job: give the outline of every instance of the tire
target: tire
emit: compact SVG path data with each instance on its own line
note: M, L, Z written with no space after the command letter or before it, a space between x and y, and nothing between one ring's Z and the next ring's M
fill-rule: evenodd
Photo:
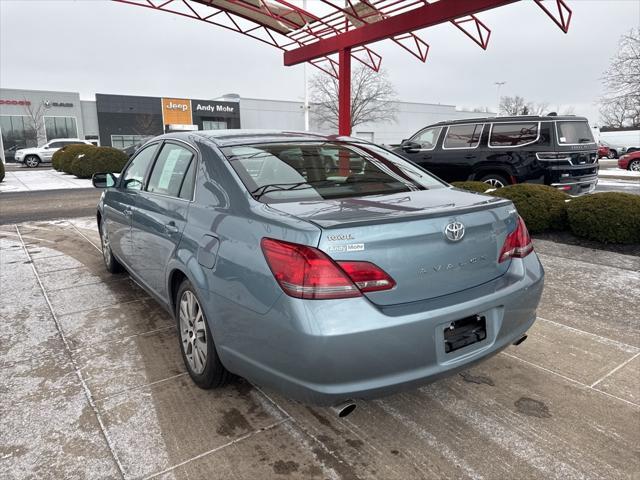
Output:
M479 181L486 183L495 188L501 188L510 185L508 181L503 175L495 173L493 173L482 176Z
M40 163L40 158L35 155L28 155L24 160L24 165L25 165L30 168L36 168Z
M631 171L640 172L640 160L635 159L631 161L630 161L627 168Z
M227 381L230 374L222 364L217 353L212 335L198 296L189 280L185 279L181 284L175 297L175 314L178 331L178 337L184 363L192 379L197 386L203 389L211 389L223 386Z
M99 231L100 233L102 254L106 269L113 274L121 273L124 269L114 256L111 249L108 234L104 220L102 218Z
M611 150L610 150L607 155L607 158L610 159L614 159L616 158L616 154L615 151Z

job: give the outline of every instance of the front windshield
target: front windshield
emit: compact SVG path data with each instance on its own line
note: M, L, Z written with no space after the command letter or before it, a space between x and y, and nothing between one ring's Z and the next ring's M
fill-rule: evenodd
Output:
M255 199L265 203L297 201L308 201L390 194L438 188L444 188L444 184L413 164L379 147L368 144L348 144L328 142L292 142L224 147L223 152L246 187Z

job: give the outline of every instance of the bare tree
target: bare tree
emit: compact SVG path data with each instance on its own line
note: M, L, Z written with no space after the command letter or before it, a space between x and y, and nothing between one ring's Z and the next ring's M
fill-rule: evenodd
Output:
M529 114L541 116L547 114L549 111L549 104L546 102L529 102L527 105L529 110Z
M610 67L605 71L602 81L605 88L605 93L601 100L601 114L603 122L612 126L623 127L627 126L640 127L640 28L635 28L620 37L617 54L611 59Z
M44 122L44 117L46 106L44 102L41 102L34 104L24 98L24 108L29 129L33 131L32 133L38 145L40 145L46 142L46 138Z
M397 108L396 104L397 100L395 90L384 71L376 72L363 65L359 65L352 71L351 92L351 128L360 124L372 122L393 122L396 118ZM310 79L311 100L313 111L320 124L327 124L334 128L338 129L338 80L328 74L320 73Z
M527 101L522 97L517 95L515 96L504 96L500 98L499 113L502 115L545 115L549 110L549 104L546 102L539 102Z
M500 98L499 113L502 115L526 115L529 113L527 104L524 98L517 95L512 97L510 96L504 96Z
M570 105L569 105L565 107L564 107L560 113L562 115L575 115L575 107Z
M624 97L609 100L609 101L601 103L600 114L603 125L616 128L622 128L628 125L628 121L630 110L630 99Z

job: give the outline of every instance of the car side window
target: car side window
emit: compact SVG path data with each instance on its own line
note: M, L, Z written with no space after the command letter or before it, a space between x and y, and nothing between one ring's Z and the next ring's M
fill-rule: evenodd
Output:
M49 144L49 148L62 148L60 147L64 146L64 142L51 142L53 143Z
M193 183L192 177L195 170L190 167L194 163L194 155L192 151L182 146L170 143L166 143L160 152L153 168L147 187L147 191L179 198L191 199Z
M495 123L492 127L489 142L489 147L498 147L521 146L535 142L538 137L539 124L536 122L528 122L526 123Z
M484 124L465 124L463 125L453 125L449 127L442 148L449 149L476 148L479 144L481 135L483 130Z
M155 144L147 147L139 151L127 168L122 177L121 185L124 189L131 190L141 190L147 170L155 155L158 146Z
M194 158L191 162L185 175L185 178L179 193L180 198L187 200L191 200L193 197L195 182L196 170L196 166L197 162Z
M421 145L421 149L426 150L433 150L435 147L441 131L442 127L432 127L424 130L420 132L410 140L413 142L419 143Z

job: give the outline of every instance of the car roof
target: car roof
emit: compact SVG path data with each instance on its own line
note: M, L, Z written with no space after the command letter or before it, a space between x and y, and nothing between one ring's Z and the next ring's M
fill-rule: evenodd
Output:
M49 143L59 141L75 141L86 142L86 140L84 140L77 138L55 138L50 140L46 143Z
M311 132L298 131L278 130L242 129L230 129L226 130L208 130L185 132L176 132L165 134L156 139L168 139L173 138L187 141L192 140L196 137L203 138L211 142L220 147L261 143L294 142L326 142L324 141L337 142L370 143L362 139L344 136L319 134Z
M586 117L570 115L548 115L544 116L524 115L519 116L484 117L450 120L442 121L428 126L449 125L475 123L503 123L525 121L532 121L536 122L543 121L588 121Z

